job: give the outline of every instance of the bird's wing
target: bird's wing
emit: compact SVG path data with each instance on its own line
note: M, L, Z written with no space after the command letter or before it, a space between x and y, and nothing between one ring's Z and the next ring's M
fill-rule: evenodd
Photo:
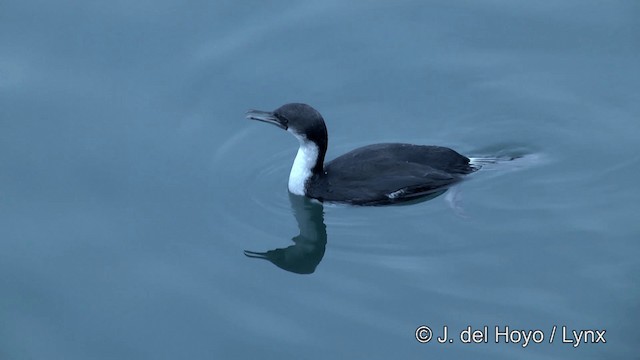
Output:
M430 167L413 163L400 163L390 167L380 166L376 167L372 164L354 166L349 172L328 172L321 185L316 188L309 189L314 195L327 201L338 201L350 198L350 202L358 204L394 202L411 197L421 196L443 188L457 181L459 177L444 172ZM360 170L365 170L363 175Z

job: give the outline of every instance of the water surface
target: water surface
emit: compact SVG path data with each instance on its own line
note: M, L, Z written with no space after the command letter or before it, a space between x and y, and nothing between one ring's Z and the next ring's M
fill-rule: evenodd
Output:
M640 7L636 1L577 1L516 3L508 1L303 2L114 2L104 3L4 1L0 18L0 359L233 359L237 358L298 359L355 358L608 359L637 357L640 281L637 179L640 175L640 89ZM246 108L272 109L291 101L310 103L326 117L330 134L328 160L362 144L393 141L450 146L467 155L517 153L529 155L520 165L481 171L445 195L411 206L377 207L319 206L289 196L285 184L297 145L295 139L276 128L243 119ZM421 324L458 333L469 325L543 331L548 338L554 325L577 329L606 329L606 344L528 344L462 344L417 343L413 333ZM294 246L292 269L244 256L243 251L263 252Z

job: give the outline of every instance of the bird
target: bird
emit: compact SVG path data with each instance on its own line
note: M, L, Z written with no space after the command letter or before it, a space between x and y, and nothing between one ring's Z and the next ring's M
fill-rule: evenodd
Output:
M414 200L445 191L449 187L480 168L481 164L447 147L431 145L422 145L403 143L380 143L364 146L348 152L326 163L325 158L328 146L328 134L325 122L321 114L311 106L303 103L288 103L272 111L247 110L246 118L272 124L292 134L299 142L299 147L291 169L288 181L288 189L290 193L325 202L367 206L388 205Z

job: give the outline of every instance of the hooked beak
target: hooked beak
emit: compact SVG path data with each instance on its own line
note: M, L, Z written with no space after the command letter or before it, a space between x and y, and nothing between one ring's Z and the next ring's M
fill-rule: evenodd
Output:
M287 126L286 122L276 117L273 112L264 111L256 110L248 110L246 114L246 119L256 120L272 124L277 126L282 129L287 130L288 126Z

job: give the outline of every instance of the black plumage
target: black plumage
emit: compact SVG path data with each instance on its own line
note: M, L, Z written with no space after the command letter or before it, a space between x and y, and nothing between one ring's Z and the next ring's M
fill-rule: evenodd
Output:
M344 202L361 205L389 204L427 195L451 185L462 179L462 175L470 173L476 169L469 165L469 159L453 150L445 147L394 143L382 143L362 147L342 155L326 164L323 173L314 175L307 188L308 196L326 201Z

